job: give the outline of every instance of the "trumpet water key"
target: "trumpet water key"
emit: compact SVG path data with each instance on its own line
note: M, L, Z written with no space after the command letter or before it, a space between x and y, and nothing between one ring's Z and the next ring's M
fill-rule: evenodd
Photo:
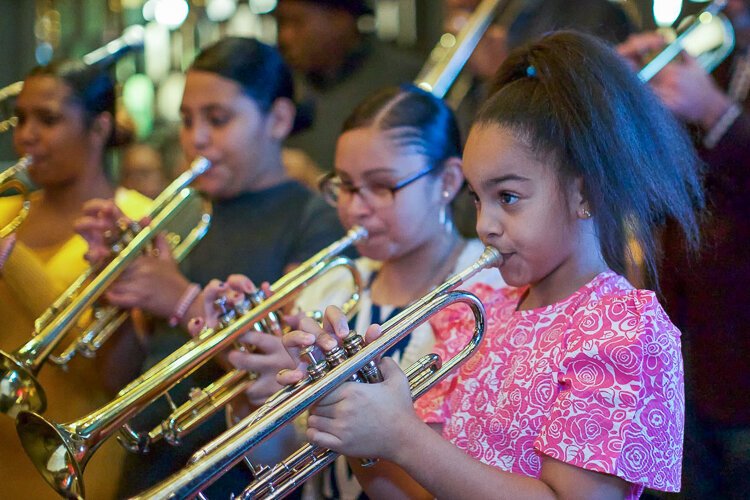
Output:
M152 220L148 227L140 228L135 222L127 229L113 247L115 255L101 270L89 269L61 295L35 323L35 331L31 340L11 353L0 352L0 411L13 417L23 410L42 412L46 406L46 396L36 377L43 364L83 314L91 308L106 289L148 246L155 235L162 230L196 198L195 191L185 187L210 167L208 160L200 158L191 164L191 169L181 175L154 201L150 212ZM196 238L204 234L208 221L204 216L196 227Z
M349 231L345 237L328 246L270 286L274 294L238 318L227 328L205 330L121 390L115 399L103 407L75 421L65 424L53 423L34 412L20 412L16 424L23 447L42 476L60 495L67 497L80 497L84 496L83 470L94 451L106 439L123 428L131 418L207 361L231 345L254 325L291 302L301 290L328 270L340 267L355 268L351 260L338 255L354 243L366 237L366 230L358 227ZM357 290L349 300L354 302L358 301Z

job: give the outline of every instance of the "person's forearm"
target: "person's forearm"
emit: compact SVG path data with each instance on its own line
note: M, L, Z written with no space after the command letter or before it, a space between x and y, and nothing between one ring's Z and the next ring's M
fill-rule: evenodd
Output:
M409 499L418 499L422 498L429 499L433 497L401 468L392 462L381 460L371 467L362 467L359 458L347 458L348 462L362 488L369 498L377 499L386 498L390 500Z
M552 489L540 480L517 474L508 473L482 463L470 457L451 443L445 440L426 425L411 425L393 438L402 444L394 459L410 476L434 496L442 499L461 498L505 498L544 499L557 498Z

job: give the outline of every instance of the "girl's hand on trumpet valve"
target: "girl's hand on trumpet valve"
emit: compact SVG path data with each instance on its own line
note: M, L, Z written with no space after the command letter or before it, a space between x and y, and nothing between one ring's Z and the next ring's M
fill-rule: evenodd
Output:
M310 443L333 450L346 456L376 458L397 462L400 448L415 427L424 425L416 414L413 408L408 380L395 361L387 356L380 361L379 366L384 379L381 383L371 384L346 382L311 408L306 435Z
M90 264L96 266L101 264L112 255L112 245L119 237L122 225L127 225L130 221L111 199L93 199L85 203L82 210L83 215L74 222L74 230L84 238L89 246L85 258ZM147 225L149 221L146 217L140 221L141 225Z
M306 375L306 364L300 360L300 352L305 348L312 345L316 345L324 351L331 350L339 344L338 339L344 339L350 332L346 316L340 308L333 306L328 306L324 312L322 328L313 318L304 317L300 319L298 329L283 335L283 345L296 364L296 369L280 371L277 377L278 382L283 385L291 385L303 379Z
M345 383L311 409L308 424L307 437L311 443L328 448L348 456L361 457L374 457L393 460L401 442L394 433L407 432L414 423L421 424L413 409L408 381L396 363L391 358L384 358L379 365L385 381L377 384ZM314 344L324 351L332 349L350 332L345 314L338 307L330 306L325 311L322 327L311 318L302 318L299 329L283 336L284 345L289 353L297 362L297 369L281 371L276 379L283 385L294 384L306 376L306 364L300 361L299 354L302 349ZM380 325L374 324L367 328L364 340L369 343L381 335Z

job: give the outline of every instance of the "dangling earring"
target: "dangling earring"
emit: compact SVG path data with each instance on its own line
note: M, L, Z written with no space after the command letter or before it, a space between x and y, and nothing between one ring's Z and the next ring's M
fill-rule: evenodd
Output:
M448 211L447 204L441 206L439 213L439 222L444 228L446 232L450 234L454 230L454 226L452 218ZM447 189L442 192L442 197L446 200L450 198L450 193Z
M582 219L588 219L592 217L592 215L588 208L585 207L581 209L579 216Z

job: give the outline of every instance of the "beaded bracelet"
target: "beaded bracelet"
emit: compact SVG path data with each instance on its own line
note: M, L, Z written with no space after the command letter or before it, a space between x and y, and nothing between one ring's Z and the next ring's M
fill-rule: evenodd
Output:
M195 283L191 283L177 302L175 309L169 320L169 326L174 327L180 323L190 306L201 292L201 286Z

